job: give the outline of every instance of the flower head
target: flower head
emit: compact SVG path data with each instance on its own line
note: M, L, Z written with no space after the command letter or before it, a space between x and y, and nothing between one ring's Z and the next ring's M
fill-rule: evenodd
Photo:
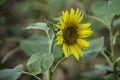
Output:
M90 43L83 39L87 37L88 37L93 33L90 27L88 27L92 24L88 23L84 24L80 24L80 23L84 16L83 14L79 12L79 10L78 8L75 12L73 8L71 8L70 13L67 11L63 11L62 14L63 17L59 19L59 24L56 24L57 28L58 26L59 31L57 33L57 43L58 45L62 45L65 57L68 57L70 55L70 51L78 61L80 56L84 56L83 52L82 52L81 48L88 48L90 45Z

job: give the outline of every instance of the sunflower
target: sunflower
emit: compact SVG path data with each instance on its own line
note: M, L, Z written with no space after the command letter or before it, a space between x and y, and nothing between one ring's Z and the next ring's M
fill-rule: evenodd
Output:
M73 8L71 8L70 13L67 11L62 11L62 18L59 19L59 23L57 24L56 25L59 30L58 29L57 36L57 43L58 45L62 45L63 50L65 57L69 57L69 56L71 52L78 61L80 56L83 57L84 55L84 54L81 49L83 48L84 49L88 48L90 45L90 43L83 39L90 36L93 32L90 27L91 24L90 23L80 24L80 23L84 16L84 14L82 14L79 10L78 8L75 12Z

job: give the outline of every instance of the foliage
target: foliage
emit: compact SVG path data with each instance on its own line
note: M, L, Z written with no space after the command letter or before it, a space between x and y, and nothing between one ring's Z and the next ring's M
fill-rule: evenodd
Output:
M112 73L107 75L103 78L106 80L116 80L115 74Z
M15 40L20 44L19 46L20 48L28 57L29 58L26 65L27 66L25 72L21 64L12 69L6 69L0 70L0 80L17 80L21 75L22 74L26 74L30 75L39 80L41 80L38 75L40 74L44 74L47 72L46 76L47 80L52 80L51 76L59 65L65 58L63 53L62 46L57 45L56 42L56 36L57 38L56 32L60 30L54 25L60 20L58 19L63 17L59 16L58 18L53 18L56 20L47 21L42 19L43 15L46 15L44 16L49 16L48 19L51 18L51 15L57 16L52 12L56 12L62 9L67 8L72 5L75 7L73 8L78 7L74 5L73 4L74 0L68 0L70 1L64 0L52 0L48 1L49 3L45 0L41 1L35 0L36 1L30 0L25 0L25 3L24 1L19 3L20 4L15 5L15 9L19 11L21 14L25 14L30 17L28 21L33 22L25 28L23 30L28 32L34 30L32 29L45 32L45 34L36 35L32 35L28 36L27 34L27 39L23 39L24 36L18 35L22 33L20 29L16 28L13 27L13 29L11 28L9 29L13 32L11 33L23 38L21 39L20 37L20 40ZM115 26L119 26L120 18L116 19L116 15L119 16L120 14L120 0L93 0L93 1L90 8L93 14L94 15L89 14L89 11L87 14L87 10L85 10L86 12L85 17L87 17L87 20L91 22L91 26L93 31L94 29L93 37L88 39L90 42L90 47L87 49L83 49L84 57L80 57L81 62L88 62L96 58L99 54L104 56L109 65L99 64L95 64L95 68L90 71L86 71L80 74L81 75L82 75L83 80L102 80L100 79L109 80L119 80L120 64L119 65L120 59L115 56L115 52L116 52L114 48L117 37L120 35L120 29L114 30ZM109 35L110 41L108 42L110 45L109 47L105 45L107 43L104 43L104 38L106 39L106 35L105 37L99 37L96 33L103 29L104 27L105 25L109 31ZM10 18L6 19L6 16L3 16L3 13L8 16L13 14L14 15L13 13L9 13L9 11L2 11L2 13L0 13L0 29L2 24L3 27L5 22L6 21ZM0 4L3 8L4 10L4 3L8 4L7 3L7 0L0 0ZM80 0L85 3L89 4L90 1L86 1ZM40 16L39 17L39 13L42 13L42 10L44 14ZM83 9L85 9L85 5L83 3L82 5ZM3 43L5 42L1 40L0 40L0 46L2 42ZM32 23L35 21L39 21L40 22ZM41 20L37 19L41 17ZM51 10L52 9L55 9L55 11ZM0 9L1 12L2 8L1 8ZM34 18L33 20L33 16L35 16ZM50 9L51 11L51 13L50 14ZM71 14L74 13L73 11ZM63 14L66 15L67 13ZM11 20L12 21L8 23L10 23L13 21ZM9 34L9 31L5 31L8 32ZM14 12L17 13L17 11ZM50 70L53 69L53 71ZM99 38L94 38L97 37ZM44 80L44 76L43 79Z
M113 19L115 15L119 15L120 13L120 9L119 11L120 5L119 6L120 0L95 0L92 5L92 9L95 15L99 17L101 19L102 19L104 24L107 25L108 29L110 27Z
M49 45L48 40L48 38L44 36L33 36L25 40L22 40L20 43L20 47L25 53L26 54L29 56L31 56L36 53L39 52L43 53L48 52L48 47L49 49L48 43Z
M49 53L44 53L38 52L40 53L37 53L31 56L32 57L28 60L27 65L29 72L36 75L37 74L38 74L42 73L50 69L51 65L53 64L54 58L53 54ZM48 56L49 56L49 57L48 58Z
M12 69L8 69L0 70L0 80L17 80L20 76L22 73L23 69L23 65L17 65L16 67Z
M101 80L102 78L102 76L106 75L104 73L108 71L112 71L112 68L108 66L100 64L96 64L95 67L95 69L91 71L83 72L82 76L84 77L84 80ZM107 77L106 78L107 80Z
M43 30L47 32L49 31L49 26L48 28L46 23L39 22L41 23L30 24L32 25L30 25L26 28L24 29L38 29Z
M92 59L96 58L96 57L98 54L99 53L102 51L103 51L104 44L103 41L104 43L104 38L102 37L100 38L94 39L90 41L91 46L90 46L88 50L84 51L85 55L82 59L84 61L88 61Z
M67 0L51 0L49 4L51 8L60 9L60 8L64 8L71 4L72 4L73 0L65 1ZM58 5L58 3L59 3L59 4ZM54 7L55 6L57 7Z

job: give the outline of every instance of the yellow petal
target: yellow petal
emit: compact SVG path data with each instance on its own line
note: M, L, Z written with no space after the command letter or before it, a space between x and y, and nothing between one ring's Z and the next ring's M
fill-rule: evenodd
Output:
M55 25L55 26L60 29L61 26L58 24Z
M74 15L73 20L76 25L77 23L77 22L80 16L78 7Z
M65 20L65 13L66 12L62 11L63 19L64 22Z
M91 24L92 23L85 23L87 24L83 24L79 26L79 30L84 30L89 28Z
M78 15L79 11L78 7L75 14L76 17Z
M65 13L66 12L62 11L63 19L65 15Z
M79 55L83 57L85 55L83 53L77 45L75 45L75 48L79 54Z
M77 39L77 43L80 44L78 45L84 48L88 48L90 45L90 43L83 39L79 39L81 38Z
M93 32L92 30L88 29L89 30L84 30L78 31L79 38L85 38L91 36Z
M57 35L61 35L62 36L63 35L63 31L61 30L57 32Z
M71 20L74 16L74 10L75 9L71 8L70 13L70 18Z
M64 23L65 25L68 21L68 15L69 17L68 12L67 10L65 13L63 11L63 17Z
M77 60L79 60L79 55L75 49L76 48L72 45L73 46L69 46L70 50Z
M60 45L63 43L63 37L62 36L58 36L57 39L57 43L55 44Z
M84 13L83 15L82 13L78 19L77 23L79 24L83 18L84 17Z
M63 49L65 57L68 57L69 55L68 48L67 44L64 43L63 45Z
M63 25L64 23L62 19L59 19L60 24Z

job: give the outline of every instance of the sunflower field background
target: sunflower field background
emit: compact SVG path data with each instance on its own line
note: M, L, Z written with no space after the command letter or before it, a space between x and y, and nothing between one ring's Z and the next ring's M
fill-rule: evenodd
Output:
M0 80L120 80L120 24L120 0L0 0ZM57 24L59 20L62 16L62 11L66 11L70 12L71 8L75 10L79 9L85 15L81 23L90 23L91 25L90 27L93 32L91 36L85 40L90 41L90 45L88 49L83 49L84 56L78 60L72 55L66 58L64 56L64 52L61 46L56 45L56 40L54 34L56 34L58 30L56 29L55 24Z

